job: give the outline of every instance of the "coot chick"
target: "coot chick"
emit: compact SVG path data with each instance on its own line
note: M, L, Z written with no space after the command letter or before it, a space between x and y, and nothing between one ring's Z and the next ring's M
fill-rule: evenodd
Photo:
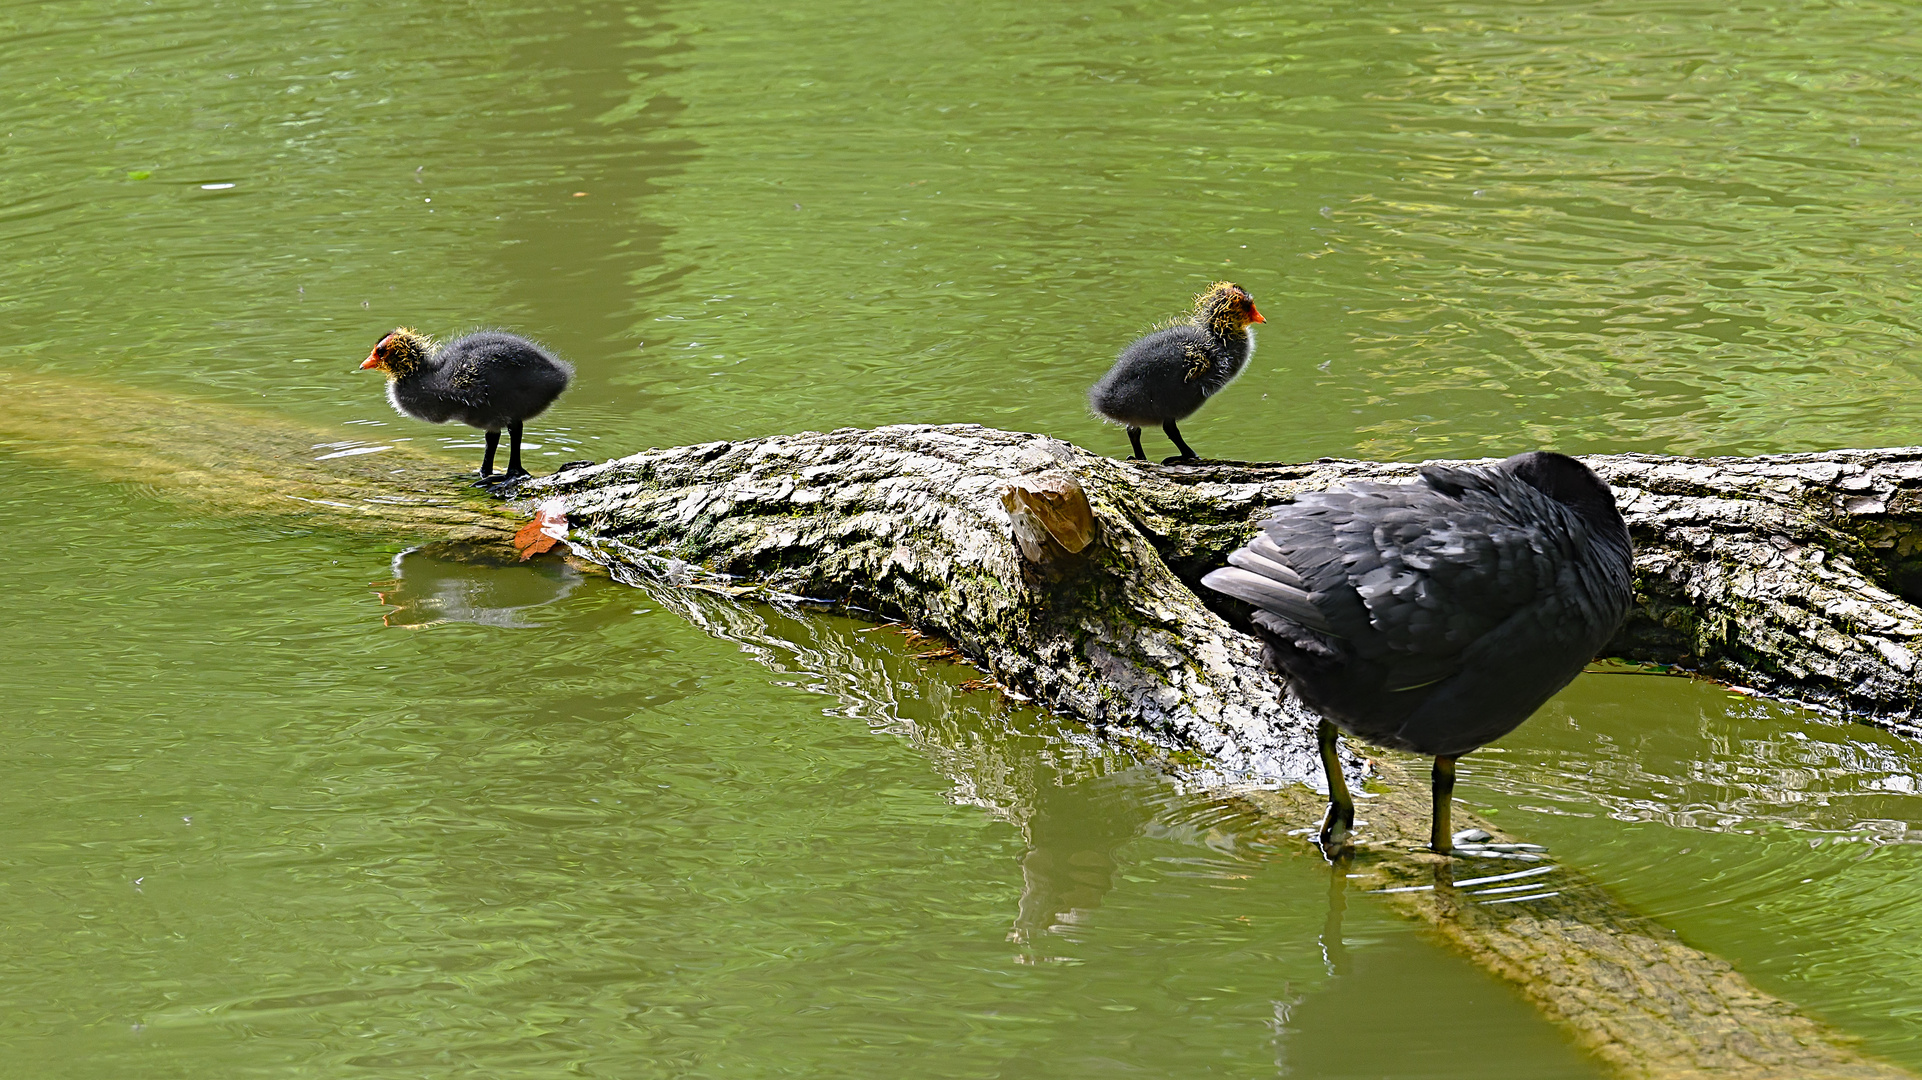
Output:
M528 475L520 458L523 424L549 406L569 384L574 369L533 342L508 332L485 330L465 335L438 347L428 338L404 326L386 334L359 367L380 370L388 374L388 399L399 413L432 423L461 422L486 431L486 449L480 472L483 481L490 479L502 428L511 433L510 459L504 479Z
M1325 852L1347 848L1355 814L1336 754L1337 729L1377 745L1433 756L1431 848L1445 855L1451 850L1450 811L1456 758L1510 732L1579 673L1622 623L1632 600L1630 537L1608 486L1578 460L1556 453L1531 451L1490 466L1424 466L1419 481L1402 484L1354 483L1276 508L1253 540L1229 556L1229 565L1202 578L1208 587L1252 604L1266 666L1284 677L1303 702L1322 716L1317 735L1331 802L1319 836Z
M1251 324L1265 322L1248 293L1233 283L1219 281L1197 297L1192 317L1144 336L1124 349L1111 369L1091 389L1089 399L1094 413L1126 426L1133 450L1130 460L1146 460L1141 439L1141 428L1158 423L1180 451L1178 460L1194 460L1197 456L1178 433L1177 422L1186 418L1241 373L1255 348Z

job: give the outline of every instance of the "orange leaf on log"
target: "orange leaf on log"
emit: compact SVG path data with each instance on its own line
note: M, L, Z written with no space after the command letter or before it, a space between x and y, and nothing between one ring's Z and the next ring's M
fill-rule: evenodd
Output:
M517 531L513 539L513 543L522 561L551 550L564 538L568 525L563 505L557 500L550 500L538 508L533 519Z

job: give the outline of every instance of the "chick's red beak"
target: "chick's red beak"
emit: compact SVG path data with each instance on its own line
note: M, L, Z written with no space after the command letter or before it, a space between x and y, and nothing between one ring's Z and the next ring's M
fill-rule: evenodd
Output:
M359 366L360 369L369 369L376 368L379 363L378 358L376 353L371 353Z
M1251 323L1265 323L1265 319L1251 303L1250 307Z

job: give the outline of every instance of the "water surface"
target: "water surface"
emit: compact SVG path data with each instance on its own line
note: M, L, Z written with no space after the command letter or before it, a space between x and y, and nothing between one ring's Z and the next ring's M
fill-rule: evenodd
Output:
M0 240L0 369L84 374L477 457L477 437L395 418L357 362L385 329L506 325L543 338L580 367L576 389L530 427L532 465L683 442L886 422L965 421L1046 432L1119 454L1126 438L1088 416L1081 396L1123 343L1219 276L1248 286L1269 320L1250 371L1183 429L1203 454L1254 459L1504 454L1518 449L1746 453L1922 440L1913 290L1918 39L1904 6L1373 3L1248 6L550 4L154 3L0 5ZM684 611L564 570L451 568L389 546L181 505L1 450L15 650L0 760L0 1052L39 1075L1027 1075L1584 1076L1592 1071L1509 993L1357 897L1331 944L1326 869L1234 812L912 659L910 647L842 621L748 610ZM1911 743L1679 680L1587 676L1493 752L1464 762L1461 794L1778 993L1922 1069L1922 959L1912 907L1919 761Z

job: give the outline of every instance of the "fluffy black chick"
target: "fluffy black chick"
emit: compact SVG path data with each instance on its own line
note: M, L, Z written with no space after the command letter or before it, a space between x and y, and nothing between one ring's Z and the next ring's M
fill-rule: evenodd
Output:
M1241 373L1255 348L1251 324L1266 322L1247 292L1231 282L1217 282L1196 298L1193 316L1140 338L1125 348L1109 371L1090 389L1089 400L1094 413L1127 427L1133 451L1130 460L1146 460L1140 438L1143 426L1160 425L1181 453L1175 460L1194 460L1197 456L1181 437L1177 425Z
M482 330L437 346L428 338L403 326L383 336L359 367L383 371L388 377L388 399L401 414L433 423L462 422L486 432L486 448L480 472L483 483L492 477L494 459L503 428L511 433L510 459L505 479L528 475L520 457L523 423L544 411L570 383L574 368L531 341L504 331Z

